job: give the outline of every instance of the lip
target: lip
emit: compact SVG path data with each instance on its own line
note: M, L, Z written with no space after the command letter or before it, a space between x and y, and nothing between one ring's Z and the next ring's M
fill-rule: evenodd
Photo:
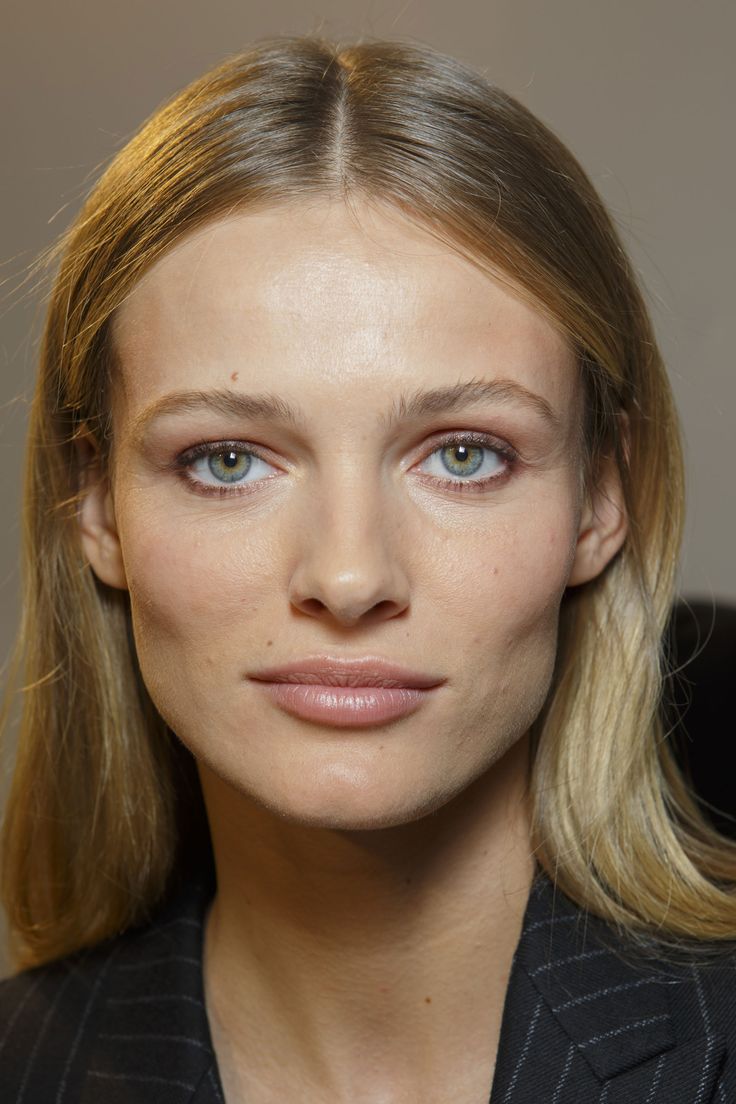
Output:
M248 673L250 678L271 683L288 683L330 686L429 689L439 685L446 680L440 676L429 675L416 672L376 656L353 658L322 656L314 656Z
M366 727L384 724L416 711L430 695L431 691L447 680L437 676L418 673L376 657L354 659L320 656L301 660L251 673L249 677L260 684L273 702L288 714L324 725L339 727Z

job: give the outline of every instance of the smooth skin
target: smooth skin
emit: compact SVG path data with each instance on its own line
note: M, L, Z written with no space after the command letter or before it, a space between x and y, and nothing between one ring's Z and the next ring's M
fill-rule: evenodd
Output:
M87 444L89 470L80 517L83 551L101 581L128 591L142 676L160 713L197 759L216 853L218 889L206 923L204 975L208 1014L228 1104L348 1104L486 1104L492 1081L505 992L533 872L528 820L528 730L548 694L556 652L559 607L567 587L584 584L602 572L625 540L626 523L617 471L605 465L592 498L581 491L581 389L572 349L541 311L392 208L321 198L222 217L184 239L149 270L117 312L113 332L120 368L113 387L114 464L106 473ZM286 715L247 674L259 668L322 654L383 657L444 679L415 713L378 727L339 729ZM484 394L418 413L408 406L419 391L490 382ZM300 409L294 421L247 409L241 399L267 393ZM452 433L474 438L460 454ZM206 442L210 456L184 454Z

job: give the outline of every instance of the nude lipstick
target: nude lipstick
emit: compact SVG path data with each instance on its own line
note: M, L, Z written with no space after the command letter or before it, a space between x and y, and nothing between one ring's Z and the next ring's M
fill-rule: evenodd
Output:
M274 703L290 715L306 720L337 727L366 727L384 724L416 711L439 685L446 680L439 676L420 674L374 656L356 659L322 656L316 656L249 673L249 677L260 685Z

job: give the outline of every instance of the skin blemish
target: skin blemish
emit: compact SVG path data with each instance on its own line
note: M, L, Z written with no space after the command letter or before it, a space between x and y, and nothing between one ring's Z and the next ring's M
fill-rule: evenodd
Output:
M234 382L238 380L239 372L235 371L231 374L230 379Z
M426 996L424 999L426 1004L430 1004L432 1003L432 999L430 996Z

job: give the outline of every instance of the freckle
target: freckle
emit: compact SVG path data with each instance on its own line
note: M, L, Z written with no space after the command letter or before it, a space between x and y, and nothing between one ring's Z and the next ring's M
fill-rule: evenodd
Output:
M427 996L425 998L424 997L425 1003L430 1004L432 1003L432 1000L430 996Z
M236 371L232 373L230 377L232 381L237 381L239 373Z
M267 641L267 647L271 647L273 645L273 641L272 640L268 640L270 641Z
M386 993L390 992L389 991L389 987L387 986L379 986L379 992Z

